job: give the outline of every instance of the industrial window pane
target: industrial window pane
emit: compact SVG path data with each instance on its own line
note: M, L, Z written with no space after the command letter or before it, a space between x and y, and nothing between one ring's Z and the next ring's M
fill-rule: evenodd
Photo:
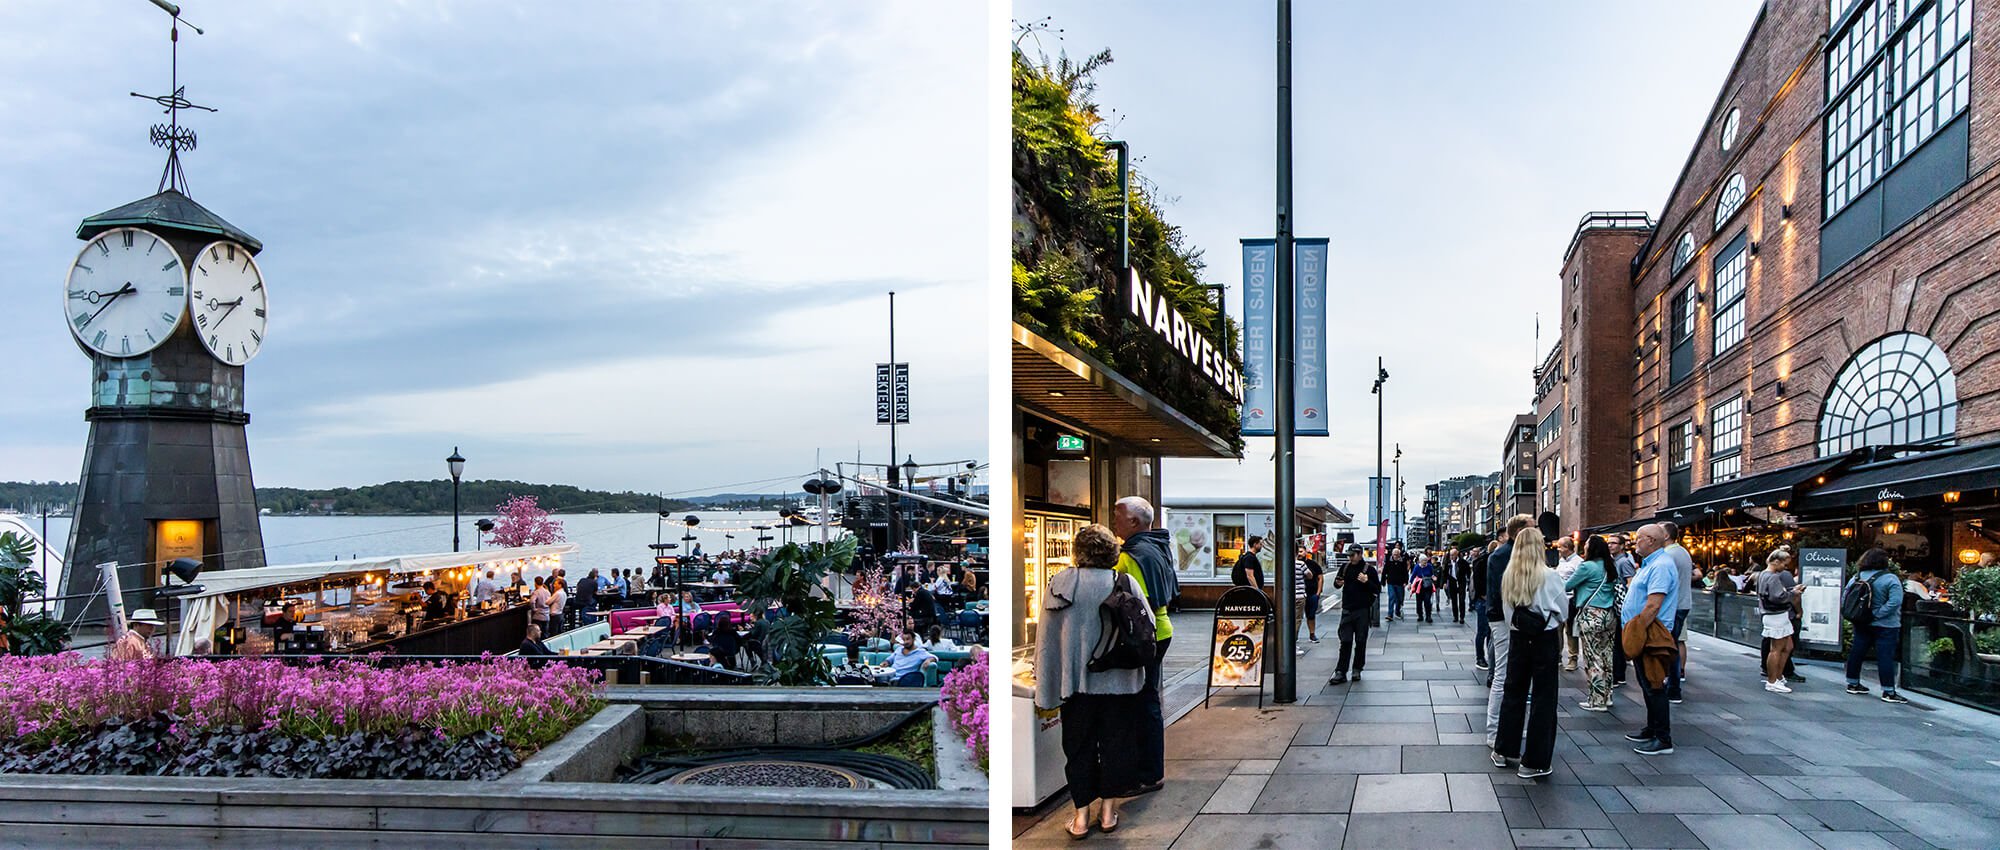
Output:
M1746 307L1747 281L1747 255L1745 238L1740 236L1717 259L1715 271L1715 288L1716 306L1712 331L1712 356L1719 356L1732 348L1743 339Z
M1948 442L1955 434L1957 409L1956 380L1944 351L1923 335L1896 332L1864 346L1844 366L1829 389L1818 419L1818 454L1824 457L1864 446Z

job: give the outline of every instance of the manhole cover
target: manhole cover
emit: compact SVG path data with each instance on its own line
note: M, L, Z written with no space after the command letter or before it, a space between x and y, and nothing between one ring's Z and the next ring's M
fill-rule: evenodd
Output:
M785 761L744 761L706 766L681 773L672 778L668 784L685 785L820 788L864 788L864 778L849 771L825 765Z

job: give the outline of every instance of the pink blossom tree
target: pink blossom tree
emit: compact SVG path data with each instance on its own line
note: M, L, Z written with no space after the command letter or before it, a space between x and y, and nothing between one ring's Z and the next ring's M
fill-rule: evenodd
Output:
M858 606L852 610L852 619L846 630L851 639L861 639L871 636L882 637L893 640L901 624L903 613L903 601L894 591L889 575L883 567L878 565L864 568L856 574L853 586L854 603Z
M535 496L512 496L500 506L488 539L497 546L512 547L545 545L562 542L566 539L562 522L552 518L548 512L540 508Z

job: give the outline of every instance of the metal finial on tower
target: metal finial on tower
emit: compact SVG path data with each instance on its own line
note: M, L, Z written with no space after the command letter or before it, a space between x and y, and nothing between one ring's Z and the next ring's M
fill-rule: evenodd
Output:
M171 95L150 96L131 91L131 96L148 99L163 107L170 120L166 125L156 124L150 128L149 137L152 145L168 150L168 158L157 190L163 192L171 188L185 195L189 193L187 181L178 157L179 151L196 149L196 134L190 129L178 124L178 112L182 109L199 109L215 113L215 108L194 104L185 97L185 88L178 83L178 25L185 23L198 34L204 34L202 30L181 18L179 6L164 0L149 0L155 5L170 14L171 70Z

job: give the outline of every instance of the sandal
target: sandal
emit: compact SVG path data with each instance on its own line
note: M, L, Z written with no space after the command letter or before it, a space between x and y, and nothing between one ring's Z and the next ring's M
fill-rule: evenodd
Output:
M1091 831L1089 820L1086 813L1083 830L1080 833L1073 828L1076 822L1074 816L1069 825L1065 826L1064 830L1072 841L1082 840L1088 837Z
M1120 814L1108 806L1107 806L1103 813L1103 818L1100 822L1098 827L1100 831L1107 834L1115 832L1118 828L1120 824Z

